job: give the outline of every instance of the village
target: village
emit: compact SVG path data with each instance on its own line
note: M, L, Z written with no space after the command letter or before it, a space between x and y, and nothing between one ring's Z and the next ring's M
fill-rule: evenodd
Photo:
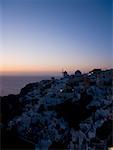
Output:
M113 104L112 89L113 69L107 70L95 69L83 75L78 69L73 75L69 75L66 71L62 72L62 76L59 80L52 77L48 80L43 80L39 82L33 83L28 84L23 88L18 96L18 101L21 105L21 113L18 115L15 114L15 116L7 121L7 127L6 127L8 131L15 129L17 134L21 139L26 141L34 145L34 150L38 150L45 149L43 150L54 149L58 149L81 150L107 150L109 146L113 146L111 141L112 139L112 130L113 112L112 102ZM104 129L105 134L102 133Z

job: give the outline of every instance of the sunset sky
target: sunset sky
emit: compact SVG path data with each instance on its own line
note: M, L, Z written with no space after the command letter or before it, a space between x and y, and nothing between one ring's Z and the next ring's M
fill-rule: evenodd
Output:
M112 68L112 0L0 0L0 74L56 74L62 71L63 68L70 72L79 69L84 72L84 71L88 71L94 68Z

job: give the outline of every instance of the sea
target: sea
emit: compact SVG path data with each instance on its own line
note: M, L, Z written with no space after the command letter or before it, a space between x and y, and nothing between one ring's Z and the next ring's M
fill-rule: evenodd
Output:
M32 83L38 82L42 80L47 80L51 79L51 76L0 76L0 96L6 96L10 94L19 94L21 89L27 85L27 84ZM60 77L56 77L54 78L58 78Z

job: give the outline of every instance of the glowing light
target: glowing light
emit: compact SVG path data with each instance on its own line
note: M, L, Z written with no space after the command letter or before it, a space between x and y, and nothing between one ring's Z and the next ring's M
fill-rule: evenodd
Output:
M113 147L109 147L111 148L108 148L108 150L113 150Z
M61 90L60 88L60 92L63 92L62 88Z

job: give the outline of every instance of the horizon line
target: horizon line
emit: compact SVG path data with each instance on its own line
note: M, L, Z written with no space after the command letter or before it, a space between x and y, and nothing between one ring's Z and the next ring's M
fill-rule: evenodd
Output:
M61 76L62 75L62 69L61 71L52 71L38 72L22 72L18 71L20 72L14 71L16 72L13 71L9 72L5 71L0 73L0 76ZM113 69L113 67L106 67L104 68L100 67L96 68L98 67L94 67L91 69L85 70L76 68L76 70L74 71L72 70L68 71L70 70L64 69L63 69L65 72L66 70L68 74L71 75L75 73L75 71L77 70L79 70L83 73L81 74L89 73L91 70L96 69L101 69L102 71L106 70L110 70Z

